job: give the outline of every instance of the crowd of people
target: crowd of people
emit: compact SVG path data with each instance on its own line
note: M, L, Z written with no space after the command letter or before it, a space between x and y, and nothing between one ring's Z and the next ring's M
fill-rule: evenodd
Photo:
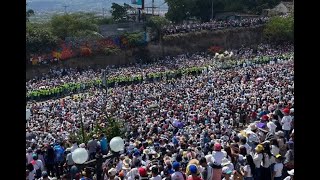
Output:
M213 66L217 65L218 61L213 62L215 59L211 56L204 53L200 53L196 54L187 54L181 55L177 57L167 57L164 59L160 59L153 63L149 64L136 64L132 66L120 67L106 67L107 74L107 78L110 79L121 76L133 77L136 76L142 76L144 79L148 74L160 72L171 71L176 69L180 69L194 67L200 67L209 65ZM88 69L67 68L55 69L51 69L48 73L40 75L26 82L26 86L27 94L33 91L44 89L50 89L61 86L68 83L77 83L84 84L87 82L102 78L102 73L101 69L95 69L88 67ZM233 52L235 60L236 58L238 62L243 63L244 58L246 61L251 60L268 57L273 58L280 57L289 52L293 52L293 46L289 45L278 47L271 47L270 45L260 44L256 52L251 48L242 48L233 50L229 50L229 52ZM79 85L79 88L85 86L83 85Z
M256 18L247 18L236 20L238 19L221 21L214 20L209 22L199 23L195 23L185 24L187 23L177 25L171 24L167 26L165 26L162 30L164 35L169 35L183 33L195 32L204 30L208 30L212 31L222 29L236 27L250 27L264 24L268 21L269 17L260 17Z
M112 87L107 94L99 87L91 87L82 93L55 99L51 99L40 102L31 101L27 102L27 109L31 110L31 118L27 121L26 136L26 151L27 179L127 179L171 179L176 180L191 179L216 180L245 179L264 180L293 179L294 173L294 72L293 59L280 55L292 51L292 45L274 49L266 45L261 45L256 52L249 48L242 48L234 52L237 56L248 59L254 59L260 56L269 55L274 57L273 63L259 64L249 61L230 69L209 68L196 75L186 75L176 79L161 79L157 81ZM105 120L105 109L108 116L112 116L125 122L125 151L113 160L107 160L93 172L90 168L82 169L73 162L72 153L79 147L86 148L91 159L96 159L109 153L108 140L104 134L94 134L89 142L81 143L69 138L71 134L80 133L82 121L85 133L89 133L97 124L102 127L109 126ZM109 68L110 77L122 74L133 75L139 73L144 74L187 66L215 64L211 57L201 54L185 55L173 58L167 58L159 62L148 65L139 65L132 67ZM47 75L27 82L28 90L36 89L42 86L53 86L70 81L85 81L91 78L98 78L101 72L93 70L77 71L73 69L53 70Z

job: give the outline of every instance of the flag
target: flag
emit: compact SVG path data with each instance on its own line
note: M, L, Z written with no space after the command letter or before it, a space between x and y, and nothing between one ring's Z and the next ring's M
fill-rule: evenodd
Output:
M142 5L142 0L135 0L137 1L137 5Z

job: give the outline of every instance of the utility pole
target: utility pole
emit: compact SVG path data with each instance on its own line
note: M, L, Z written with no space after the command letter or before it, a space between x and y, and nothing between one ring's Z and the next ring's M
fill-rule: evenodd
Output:
M103 17L105 17L105 10L106 9L102 8L103 13Z
M213 20L213 0L211 0L211 6L212 4L211 9L211 20Z
M67 5L62 6L64 7L65 14L67 14L67 7L70 7Z
M82 111L81 105L82 101L82 95L79 100L79 111L80 119L81 127L82 135L82 139L83 143L87 143L85 141L85 136L84 125L81 111Z
M155 8L154 4L154 0L152 0L152 16L154 16L154 8Z

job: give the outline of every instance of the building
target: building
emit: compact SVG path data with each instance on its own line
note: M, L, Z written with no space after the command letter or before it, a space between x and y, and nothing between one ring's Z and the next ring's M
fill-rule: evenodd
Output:
M276 6L272 9L265 9L263 12L264 15L271 16L278 15L282 15L290 13L293 13L294 11L294 3L293 1L287 2L281 1L283 2L281 2Z

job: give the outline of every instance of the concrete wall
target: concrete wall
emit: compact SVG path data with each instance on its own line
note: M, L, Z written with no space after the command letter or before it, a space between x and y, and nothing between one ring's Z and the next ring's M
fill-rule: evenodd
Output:
M199 32L191 34L177 35L169 37L165 37L163 44L163 50L165 55L169 55L173 56L188 52L190 53L200 51L206 51L210 46L215 45L220 46L227 49L230 48L238 48L244 45L253 47L257 45L262 42L262 36L263 28L261 25L260 27L246 28L235 28L227 30L216 31L212 32ZM150 42L143 52L136 49L124 52L118 55L106 56L98 56L86 58L76 58L65 61L57 66L80 67L86 67L90 66L92 67L96 66L117 65L131 63L135 61L135 56L140 55L146 56L151 58L162 57L162 50L160 44L154 44ZM27 68L27 80L40 72L44 72L48 71L48 66L44 67L37 67Z
M263 26L248 28L237 28L226 30L221 30L212 32L208 31L204 32L197 32L192 34L174 35L163 38L165 39L163 43L164 44L163 51L164 49L164 54L169 55L175 55L188 52L206 51L209 47L214 45L224 47L222 48L228 49L230 48L235 49L241 47L242 45L254 47L261 43L263 38ZM161 56L162 52L161 51L161 47L158 45L154 45L150 44L148 47L152 56Z

